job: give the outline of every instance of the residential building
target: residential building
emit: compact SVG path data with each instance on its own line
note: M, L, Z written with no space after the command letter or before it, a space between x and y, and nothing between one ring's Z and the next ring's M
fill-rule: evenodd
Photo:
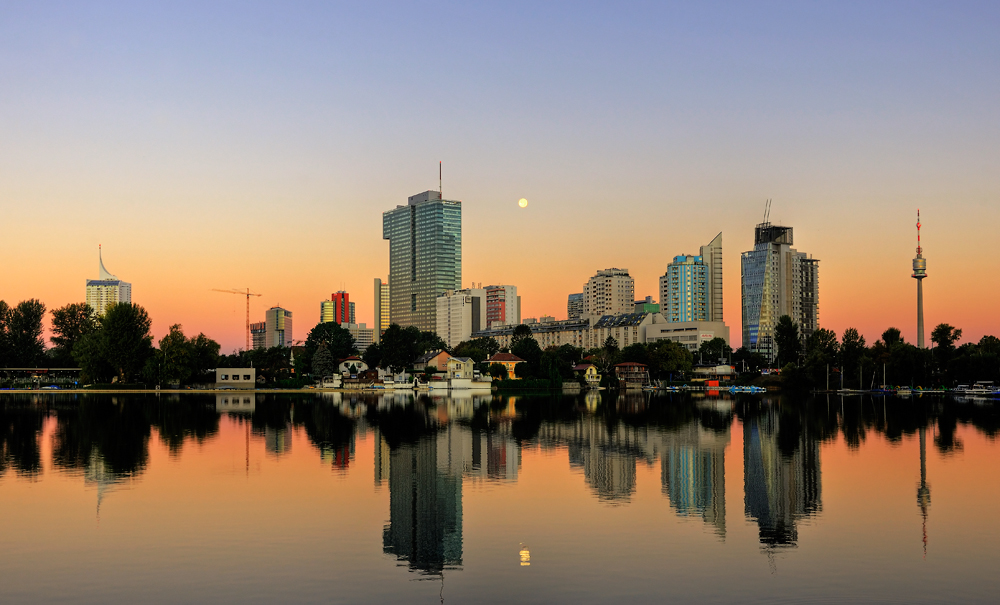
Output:
M642 300L638 300L634 301L634 307L632 312L637 313L661 313L661 306L653 300L651 296L647 296Z
M355 345L359 351L365 351L374 341L374 330L367 328L365 323L359 324L349 323L342 326L350 333L354 340Z
M447 363L451 355L445 351L441 350L432 350L418 357L413 363L413 369L420 371L429 366L433 367L438 372L445 372L447 369Z
M390 307L389 286L387 282L382 282L381 278L375 278L374 299L373 297L375 307L374 318L375 323L373 336L375 342L380 342L381 334L390 326L389 313Z
M343 375L355 376L369 369L368 365L360 358L356 356L349 356L349 357L339 361L338 368L338 372Z
M526 361L508 352L498 352L484 362L488 367L494 364L498 364L504 367L507 371L509 379L517 379L515 368L517 364Z
M615 315L632 312L634 305L634 281L629 274L627 269L610 268L598 271L584 286L583 299L584 317L599 317L607 315Z
M505 325L520 325L520 298L517 293L517 286L505 285L493 285L485 287L486 295L486 322L485 326L489 327Z
M722 235L720 232L709 244L702 246L699 255L679 255L674 257L666 272L660 279L661 311L668 321L675 322L710 321L723 322L722 278Z
M720 336L729 344L730 330L723 322L688 322L684 323L668 322L660 313L629 313L592 319L538 322L526 324L532 331L532 335L542 349L566 344L586 349L602 347L608 337L613 337L621 348L636 343L647 343L662 339L673 340L696 352L702 343ZM506 326L498 329L489 329L473 334L473 338L490 337L496 340L501 348L509 348L514 327Z
M470 338L473 333L481 331L486 328L487 290L480 288L471 288L460 290L448 290L436 298L436 320L435 331L445 342L449 347L453 347Z
M265 322L264 347L267 348L278 346L286 347L291 346L293 338L292 317L292 312L280 307L273 307L265 312Z
M428 191L409 197L407 206L402 205L383 213L383 238L389 240L389 308L390 322L405 327L414 326L424 331L435 331L437 322L436 300L444 291L461 289L462 264L461 201L444 200L439 192Z
M600 386L601 376L598 372L597 368L594 364L582 363L573 367L573 370L576 375L583 377L589 388L596 388Z
M567 307L567 320L577 320L582 318L584 312L583 293L568 294Z
M471 358L465 357L450 357L447 362L447 375L448 379L470 379L474 378L474 362Z
M265 348L267 327L266 329L266 322L257 322L250 325L252 349L261 349Z
M751 351L761 353L768 361L773 361L777 353L774 341L774 330L780 317L787 314L799 327L801 338L805 341L818 327L818 260L793 248L793 231L791 227L778 226L764 221L755 227L755 249L743 253L741 258L743 346Z
M614 365L615 374L622 389L637 389L650 384L650 378L648 368L645 364L634 362L625 362Z
M103 316L109 306L122 302L131 303L131 284L121 280L107 271L103 263L101 248L99 245L99 278L95 280L87 280L85 301L99 316Z

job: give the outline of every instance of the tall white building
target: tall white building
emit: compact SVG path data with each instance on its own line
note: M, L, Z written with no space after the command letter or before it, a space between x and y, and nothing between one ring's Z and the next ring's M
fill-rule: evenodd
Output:
M610 268L601 270L584 285L583 298L583 317L599 317L607 315L616 315L633 312L634 306L634 281L629 274L627 269Z
M751 351L761 353L768 361L773 361L777 353L773 332L781 316L788 315L799 326L801 339L806 340L818 327L818 260L792 248L793 240L792 228L764 222L755 227L755 248L742 254L742 300L743 346Z
M450 290L436 298L436 333L444 340L448 347L452 347L470 338L473 333L481 331L486 327L486 315L487 295L485 289L475 288L459 290Z
M103 264L102 253L99 245L99 279L86 281L86 302L99 316L103 316L109 306L121 302L131 303L131 284L123 281L108 272Z
M343 326L351 335L354 340L354 343L360 352L364 352L374 341L374 330L367 328L365 323L360 324L350 323Z

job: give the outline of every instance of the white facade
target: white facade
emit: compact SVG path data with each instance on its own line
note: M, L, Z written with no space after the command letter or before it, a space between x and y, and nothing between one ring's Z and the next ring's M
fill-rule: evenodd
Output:
M288 347L292 345L293 336L292 319L292 312L279 307L273 307L265 313L265 319L266 331L264 337L266 349L277 346Z
M86 302L99 316L103 316L109 306L122 302L131 303L131 284L123 281L106 270L103 263L100 247L99 248L99 279L86 281Z
M616 315L633 312L634 306L634 281L629 274L627 269L610 268L601 270L584 285L583 298L583 309L584 317L597 318L607 315Z
M718 337L724 339L729 346L730 341L730 329L722 322L669 322L665 324L657 324L649 327L646 332L647 342L664 339L673 341L683 345L691 351L697 351L703 343Z
M447 291L436 299L436 333L444 340L448 347L452 347L470 338L473 333L483 330L486 326L486 290L479 288Z
M361 353L366 350L374 341L374 329L368 329L364 323L360 324L349 323L342 327L346 328L354 339L355 345Z

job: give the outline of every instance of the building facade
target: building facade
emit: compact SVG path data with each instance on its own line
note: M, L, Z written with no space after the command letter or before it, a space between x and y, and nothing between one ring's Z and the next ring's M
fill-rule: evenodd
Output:
M352 323L342 325L348 331L354 339L355 345L359 351L364 352L374 341L374 334L375 330L367 328L365 323L360 324Z
M607 315L615 315L632 312L634 305L634 281L629 274L627 269L610 268L598 271L584 286L583 297L583 311L584 317L599 317Z
M661 311L668 321L677 322L723 321L722 266L722 234L720 233L709 244L701 247L699 255L681 255L674 257L665 274L659 278L659 286L661 301Z
M777 352L774 340L774 330L780 316L787 315L799 326L801 338L806 340L818 327L818 260L792 248L793 234L791 227L777 226L765 221L755 227L755 249L743 253L741 258L742 294L743 346L754 352L761 353L768 361L774 361Z
M583 297L582 293L568 294L567 307L567 320L578 320L582 318L584 312Z
M353 318L353 303L350 303L348 293L343 291L339 291L332 294L330 300L321 302L321 315L320 322L325 323L334 322L343 325L350 323L354 323Z
M251 347L254 349L261 349L266 347L266 334L267 330L266 326L266 322L257 322L250 325L251 337Z
M653 300L651 296L647 296L642 300L638 300L634 301L634 307L632 312L637 313L661 313L661 306Z
M103 316L109 306L122 302L131 303L131 284L123 281L106 270L103 264L102 253L99 245L99 279L86 281L86 294L85 301L99 316Z
M390 306L389 287L388 283L382 281L381 278L375 278L374 283L374 320L375 324L374 329L374 341L379 343L381 335L390 326L389 313Z
M494 285L485 287L486 297L486 313L485 326L520 325L520 316L519 299L516 286L506 285Z
M264 347L269 348L277 346L287 347L291 346L293 339L293 331L292 312L280 307L273 307L265 313L265 320Z
M453 347L466 340L470 339L473 333L479 332L486 328L487 290L480 287L460 290L449 290L436 298L436 317L435 332L444 340L448 347Z
M406 206L401 205L383 213L383 238L389 241L390 270L389 277L389 321L404 327L415 326L424 331L433 331L436 327L436 298L447 290L461 289L462 269L461 201L443 200L439 192L428 191L410 197Z

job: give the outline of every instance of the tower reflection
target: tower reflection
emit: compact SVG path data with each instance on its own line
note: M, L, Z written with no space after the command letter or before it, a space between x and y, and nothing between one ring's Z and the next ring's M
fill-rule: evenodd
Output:
M744 444L745 515L756 520L759 527L759 538L762 544L773 547L794 546L798 538L797 525L799 521L821 510L821 495L819 441L809 433L808 429L793 415L782 416L777 406L769 405L745 419L743 424Z

